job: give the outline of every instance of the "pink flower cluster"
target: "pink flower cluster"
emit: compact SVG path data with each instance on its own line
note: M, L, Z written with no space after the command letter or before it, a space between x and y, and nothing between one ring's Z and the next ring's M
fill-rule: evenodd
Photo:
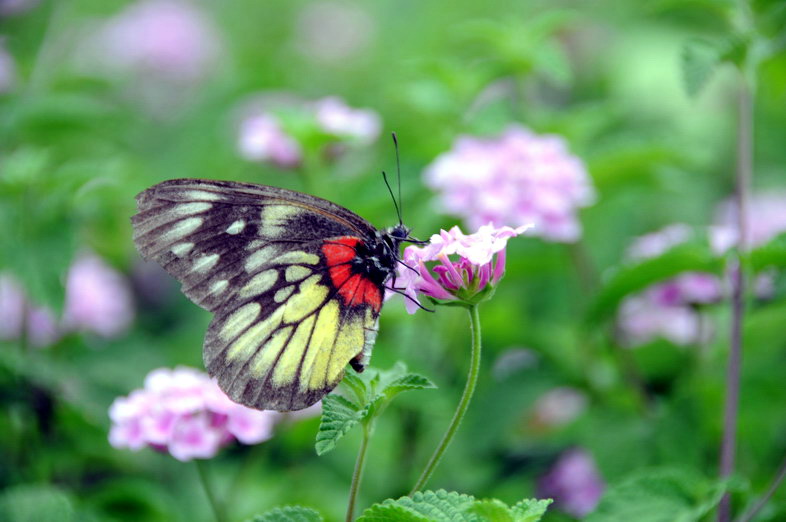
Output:
M577 418L586 410L588 401L587 395L578 389L567 387L555 387L545 393L538 398L533 406L532 417L532 422L535 427L545 429L557 428L568 424Z
M67 276L65 308L63 322L66 329L88 331L108 338L118 336L127 329L134 317L134 304L130 287L126 279L117 271L108 265L99 257L91 253L84 253L78 257L72 265Z
M6 50L1 41L0 42L0 94L8 92L12 90L16 83L16 67L13 58Z
M105 22L86 47L90 54L100 53L93 58L107 71L135 75L144 80L148 75L155 79L189 83L202 79L210 72L217 61L220 45L217 32L208 16L196 7L193 3L180 0L141 0L130 4L123 10Z
M490 224L480 227L475 234L465 235L456 225L448 231L443 230L431 237L429 244L423 247L412 245L404 249L403 264L400 264L394 285L407 297L405 303L408 313L414 313L419 307L418 294L444 301L473 302L475 298L494 288L504 274L505 266L505 249L509 238L517 236L531 227L524 225L517 228L505 227L497 228ZM457 256L458 260L451 259L450 256Z
M72 331L87 331L107 338L119 336L127 329L134 317L134 305L130 286L124 277L93 253L84 253L77 258L69 269L65 288L66 296L62 321L58 320L50 309L30 303L18 281L11 275L6 273L0 274L0 340L18 340L24 333L31 346L41 347L53 344L65 333Z
M580 159L568 152L565 141L560 137L552 135L540 136L518 125L511 125L498 138L488 139L464 136L456 140L451 151L441 154L424 172L425 182L439 193L439 202L445 211L462 217L471 229L490 222L496 225L512 225L533 224L533 234L550 241L565 242L577 241L581 234L581 226L577 217L577 210L594 202L595 192L584 165Z
M574 517L581 518L593 511L597 505L605 489L605 483L599 474L592 456L584 450L576 448L565 451L558 459L551 469L538 480L538 498L553 498L555 507Z
M31 346L39 348L51 345L60 338L60 328L54 315L50 309L30 303L18 281L11 275L7 273L0 273L0 340L10 341L19 339L24 335Z
M702 320L696 305L709 304L719 301L723 295L723 284L720 278L711 273L693 272L685 272L667 280L651 285L638 294L628 296L621 304L618 314L618 332L623 343L630 347L640 346L658 338L663 338L679 345L688 345L703 341L708 332L706 328L702 328ZM676 246L689 240L693 235L693 231L688 225L676 224L664 228L660 231L637 238L628 250L628 257L641 260L661 255Z
M786 192L773 191L757 193L751 195L746 214L745 227L747 245L751 248L763 245L786 231ZM737 217L738 213L737 206L733 200L729 200L719 205L715 224L710 230L710 240L715 250L720 253L725 252L736 245L738 241Z
M38 5L40 0L0 0L0 16L10 16L20 14Z
M331 136L338 142L353 142L365 146L378 138L381 128L381 121L376 113L367 109L357 109L350 107L338 97L327 97L314 102L298 104L279 102L280 107L265 107L272 104L264 104L249 111L239 124L238 150L241 156L249 161L266 162L284 168L297 167L303 160L303 150L297 137L287 131L282 119L277 115L277 109L287 109L299 113L312 121L315 129Z
M178 460L185 461L197 458L211 458L223 447L236 440L246 444L256 444L272 438L274 425L284 416L277 412L255 410L233 402L221 391L215 381L203 373L191 368L179 367L173 370L162 368L151 371L145 379L144 388L136 390L126 397L117 398L111 406L109 412L112 424L108 439L113 447L138 450L146 446L170 454Z

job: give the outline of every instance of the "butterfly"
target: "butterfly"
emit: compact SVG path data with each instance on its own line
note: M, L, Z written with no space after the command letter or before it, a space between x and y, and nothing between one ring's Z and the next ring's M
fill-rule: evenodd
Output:
M155 261L182 283L182 291L191 301L214 314L204 339L203 358L208 372L233 401L255 408L285 411L301 409L316 403L342 380L347 363L357 372L362 372L368 363L375 340L387 281L394 277L399 259L399 245L408 239L410 230L402 223L381 231L346 208L312 195L270 186L235 182L194 179L174 179L157 184L137 195L138 213L132 217L134 243L144 259Z

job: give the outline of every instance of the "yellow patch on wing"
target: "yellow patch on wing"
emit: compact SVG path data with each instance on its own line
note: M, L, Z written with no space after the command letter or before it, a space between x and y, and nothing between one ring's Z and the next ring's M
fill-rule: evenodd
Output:
M250 327L238 338L232 343L227 353L227 358L231 360L240 358L245 359L253 357L261 343L264 343L280 325L283 313L280 307L263 320Z
M327 286L318 283L322 275L313 275L300 283L298 292L291 296L282 307L284 310L284 322L291 323L300 321L320 307L325 300L329 291Z
M295 285L290 285L280 289L276 291L273 298L276 303L280 303L287 299L291 295L295 289Z
M312 270L306 267L298 265L293 265L286 268L285 273L285 278L287 282L293 282L301 280L312 274Z
M320 259L318 255L311 253L300 251L289 251L271 260L271 263L282 264L304 264L315 265L319 263Z
M253 273L263 266L270 264L270 260L279 252L279 248L274 245L267 245L255 251L246 259L244 267L247 272Z
M251 366L252 372L259 378L264 377L278 357L280 352L284 347L293 329L293 326L286 326L276 331L269 340L256 355Z
M273 238L282 236L287 233L287 225L292 218L302 213L301 209L293 205L284 203L286 204L271 204L264 207L261 214L261 221L260 232L262 236Z
M345 322L339 328L337 338L328 364L326 380L329 383L337 382L340 378L346 365L357 353L361 351L364 345L364 323L363 318L356 316Z
M300 323L297 327L289 342L286 346L277 363L272 378L272 383L277 386L282 386L293 382L298 375L298 370L300 367L315 321L315 316L311 315Z
M261 294L273 287L278 278L278 271L275 269L269 269L257 274L244 285L239 292L240 297L244 297L244 298L256 296Z
M340 306L336 300L332 299L322 308L317 317L315 326L304 362L301 374L300 390L305 391L309 389L320 389L325 387L325 380L332 347L336 340L338 330Z
M261 309L261 305L255 302L251 302L235 310L224 322L220 331L220 337L226 340L230 340L237 336L242 331L246 329L258 316Z

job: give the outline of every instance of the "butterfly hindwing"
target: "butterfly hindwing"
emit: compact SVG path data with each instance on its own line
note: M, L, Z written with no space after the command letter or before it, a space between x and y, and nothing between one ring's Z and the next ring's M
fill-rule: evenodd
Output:
M181 282L184 293L197 304L215 314L204 341L205 366L232 399L255 408L286 410L303 408L317 401L340 382L346 363L365 356L373 344L382 296L382 284L350 275L349 264L356 254L356 246L374 237L375 229L363 219L335 204L300 193L265 186L201 180L172 180L152 187L138 196L139 213L133 217L135 243L144 257L156 261Z

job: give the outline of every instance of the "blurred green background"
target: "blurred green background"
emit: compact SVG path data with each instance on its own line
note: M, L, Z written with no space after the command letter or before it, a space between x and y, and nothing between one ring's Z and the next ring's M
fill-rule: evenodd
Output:
M596 204L579 211L584 233L573 245L523 237L509 242L507 275L493 300L482 307L484 361L477 393L462 428L429 486L514 502L538 495L537 481L566 449L581 448L590 455L608 495L637 477L673 476L677 495L643 488L638 501L652 513L690 513L697 520L716 487L730 313L726 300L702 308L702 317L713 324L711 339L680 346L660 338L628 350L615 337L615 313L622 298L686 269L723 273L723 260L702 239L643 267L624 258L632 239L678 221L702 230L714 222L717 205L731 196L734 184L738 73L730 61L752 68L755 81L755 189L786 189L786 72L784 6L780 1L733 2L721 0L625 2L392 1L261 2L252 0L174 3L195 14L200 31L171 18L125 34L126 41L107 43L108 27L136 3L116 0L0 1L0 197L0 268L37 307L44 307L61 325L69 268L78 257L92 252L120 273L133 292L133 319L103 335L56 325L62 333L34 348L35 331L0 341L0 502L7 513L22 513L46 501L82 520L212 520L194 465L146 449L137 453L112 448L107 441L109 404L139 387L150 369L183 365L202 369L201 344L210 316L179 294L176 283L141 262L130 237L135 194L164 179L188 177L249 181L305 191L335 201L382 227L396 223L395 213L379 172L396 168L389 132L396 131L400 140L404 219L422 239L461 220L441 213L420 175L459 135L494 136L511 123L564 137L571 152L584 162L597 192ZM399 301L386 304L372 365L387 369L400 359L440 387L403 395L384 415L372 441L359 507L407 493L447 424L463 387L470 349L466 315L456 308L408 315ZM207 463L232 520L241 520L275 506L296 503L317 508L329 521L342 518L359 437L353 432L331 454L317 458L313 448L318 418L279 427L275 438L256 446L233 445ZM783 239L778 238L754 251L755 268L776 265L774 285L766 300L748 299L734 507L740 512L764 491L786 453L786 300L780 272L784 259ZM237 151L238 127L248 103L261 95L284 107L286 126L303 146L303 163L293 170L246 159ZM375 110L382 122L380 137L370 144L350 142L336 153L325 153L329 138L300 121L299 103L337 95L351 106ZM543 421L537 400L560 386L581 397L577 410L561 422ZM122 47L155 45L186 43L159 65L121 54ZM786 489L761 512L759 520L786 520ZM614 498L596 520L651 520L615 514ZM546 520L572 520L571 515L554 507Z

